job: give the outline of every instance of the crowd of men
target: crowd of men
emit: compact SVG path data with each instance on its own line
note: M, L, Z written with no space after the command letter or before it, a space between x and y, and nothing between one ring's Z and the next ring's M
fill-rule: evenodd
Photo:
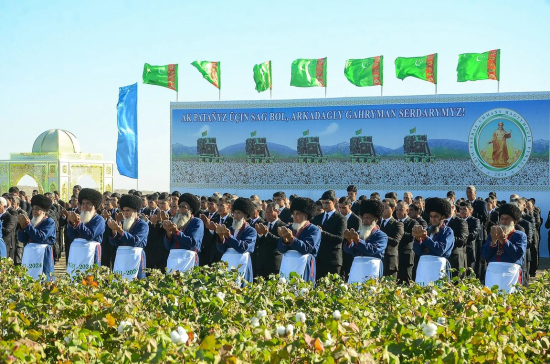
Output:
M346 160L334 161L318 164L311 164L285 161L278 161L274 163L257 165L248 163L244 161L226 160L222 163L208 164L190 161L178 160L172 160L171 184L176 186L195 184L199 181L203 185L239 186L268 185L288 186L289 189L295 189L302 185L330 185L337 181L343 185L358 184L364 184L384 186L389 185L403 186L410 185L410 177L406 174L394 173L398 170L408 170L411 166L402 159L382 159L378 164L364 164L352 163ZM495 186L501 185L528 186L546 186L549 170L548 159L532 157L518 173L505 179L492 178L479 171L470 159L441 159L428 163L415 163L415 174L424 186L452 185L452 186L464 184L464 176L468 175L468 182L474 185ZM283 170L293 170L292 174L287 175L279 173ZM341 173L342 169L346 170L345 174Z
M134 277L145 277L147 269L186 269L195 265L209 265L224 260L240 269L246 281L294 270L310 281L319 279L330 273L341 275L345 280L360 281L359 262L381 272L379 276L391 276L400 282L419 281L421 266L428 264L428 256L437 258L435 264L451 265L450 275L461 277L472 273L484 282L489 262L513 263L520 267L521 275L517 282L527 285L538 269L540 236L543 219L534 199L528 199L513 193L507 201L498 199L493 191L484 199L478 196L474 186L468 186L463 197L457 198L454 191L449 191L446 198L414 196L409 192L400 197L394 192L358 196L357 186L349 185L346 196L337 196L334 190L325 191L317 201L280 192L273 193L272 199L262 200L256 195L245 198L227 193L201 197L181 192L144 194L134 189L123 195L75 187L69 202L60 201L58 193L39 195L36 190L30 198L13 186L0 200L0 224L7 255L17 264L24 264L24 253L28 245L46 244L48 248L44 254L44 273L53 273L53 265L64 252L69 261L71 246L76 239L101 243L101 250L96 263L118 270L122 254L130 254L137 267ZM550 228L548 218L545 227Z

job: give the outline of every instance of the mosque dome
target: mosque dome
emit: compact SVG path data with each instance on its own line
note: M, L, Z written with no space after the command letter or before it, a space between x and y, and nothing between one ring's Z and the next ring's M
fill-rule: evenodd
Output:
M69 131L58 129L50 129L39 135L33 144L32 153L81 153L80 144L75 136Z

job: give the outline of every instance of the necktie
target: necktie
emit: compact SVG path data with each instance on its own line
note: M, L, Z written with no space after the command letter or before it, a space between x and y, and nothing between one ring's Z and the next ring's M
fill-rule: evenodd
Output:
M268 231L270 231L272 227L271 223L272 225L271 221L269 224L268 222Z
M329 215L330 214L326 213L324 219L322 223L322 225L324 225L328 219Z
M383 220L382 225L382 227L385 227L387 222L387 220Z

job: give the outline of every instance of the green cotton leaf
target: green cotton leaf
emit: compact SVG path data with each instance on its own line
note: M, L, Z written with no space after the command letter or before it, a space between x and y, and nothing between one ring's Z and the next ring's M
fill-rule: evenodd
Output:
M39 338L40 338L41 334L39 331L33 329L29 329L27 333L29 339L35 341Z
M206 337L205 337L200 346L201 349L203 350L210 351L215 350L216 340L214 335L210 335Z

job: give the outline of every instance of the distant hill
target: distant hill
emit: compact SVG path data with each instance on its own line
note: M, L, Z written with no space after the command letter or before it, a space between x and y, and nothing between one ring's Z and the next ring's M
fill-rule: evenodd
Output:
M468 142L449 139L428 139L428 144L432 154L440 158L469 158ZM324 156L342 157L349 156L349 142L344 142L333 145L321 145ZM285 158L292 157L297 155L297 151L287 146L275 143L267 142L271 156L278 158ZM221 156L234 158L246 158L244 142L225 147L219 151ZM174 157L183 156L197 156L196 146L190 147L177 143L172 145L172 153ZM533 142L533 150L532 155L538 157L549 157L549 141L540 139ZM382 146L374 145L377 155L385 157L399 157L403 156L403 146L393 149Z

